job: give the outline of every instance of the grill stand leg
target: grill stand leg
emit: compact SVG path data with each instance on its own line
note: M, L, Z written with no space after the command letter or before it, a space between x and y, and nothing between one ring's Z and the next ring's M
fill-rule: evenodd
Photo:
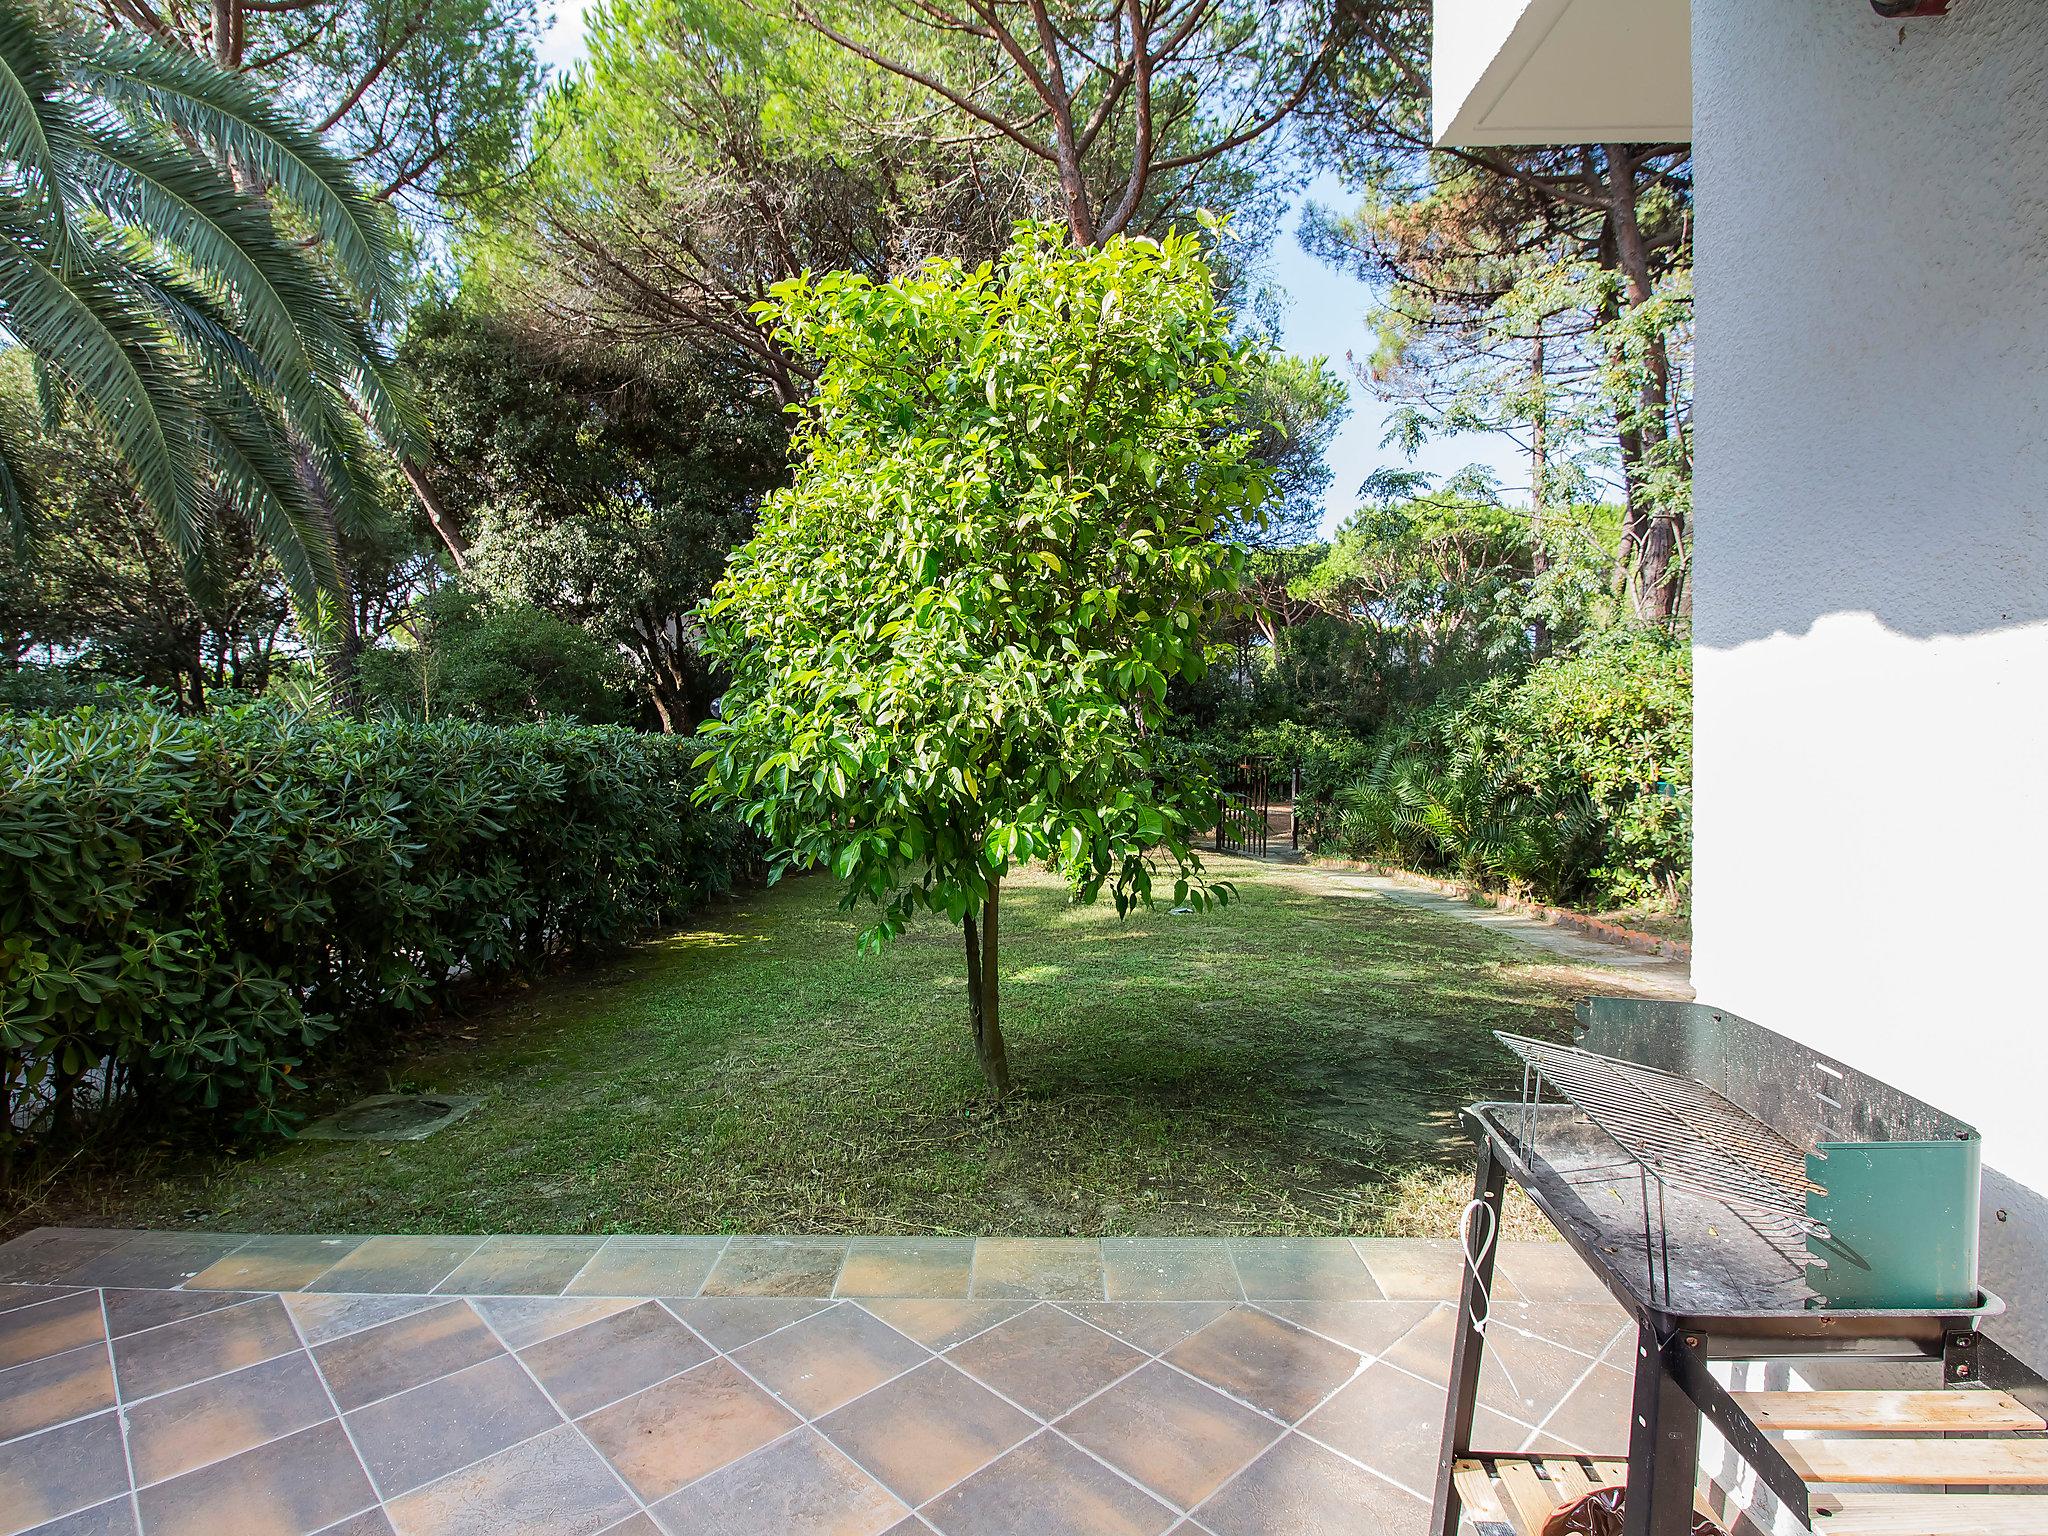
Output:
M1505 1169L1494 1157L1489 1143L1480 1142L1473 1198L1491 1208L1494 1239L1476 1259L1466 1258L1450 1372L1448 1398L1434 1498L1432 1536L1457 1536L1462 1505L1453 1480L1454 1462L1469 1453L1485 1342L1482 1329L1474 1325L1474 1317L1484 1318L1492 1284L1505 1184Z
M1666 1363L1663 1345L1650 1322L1640 1322L1630 1433L1628 1484L1623 1536L1689 1536L1698 1463L1700 1413Z

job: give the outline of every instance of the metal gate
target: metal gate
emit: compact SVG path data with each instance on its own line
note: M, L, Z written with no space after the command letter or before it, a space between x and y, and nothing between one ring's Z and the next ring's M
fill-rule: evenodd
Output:
M1225 766L1221 775L1219 811L1215 842L1216 850L1262 857L1268 852L1270 797L1269 761L1262 757L1244 757Z

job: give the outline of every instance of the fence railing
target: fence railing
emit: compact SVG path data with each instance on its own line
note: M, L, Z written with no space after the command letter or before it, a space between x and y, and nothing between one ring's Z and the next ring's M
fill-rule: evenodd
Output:
M1264 857L1268 850L1271 802L1270 763L1263 757L1245 757L1226 765L1221 775L1219 813L1214 842L1217 850Z

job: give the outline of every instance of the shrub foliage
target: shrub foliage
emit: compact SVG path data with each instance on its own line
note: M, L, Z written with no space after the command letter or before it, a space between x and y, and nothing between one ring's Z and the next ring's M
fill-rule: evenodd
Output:
M0 1086L17 1112L40 1106L61 1128L81 1079L145 1108L189 1104L275 1127L288 1119L281 1101L317 1045L340 1030L427 1008L452 981L501 979L628 941L728 883L747 854L733 825L694 808L688 743L601 726L351 723L250 705L191 719L153 708L0 717Z
M1348 748L1319 740L1301 750L1303 827L1313 846L1323 851L1388 860L1411 868L1454 872L1488 886L1508 886L1551 902L1611 906L1670 900L1680 895L1690 866L1691 673L1688 647L1651 630L1616 631L1577 653L1545 659L1521 677L1489 680L1392 722L1367 742Z

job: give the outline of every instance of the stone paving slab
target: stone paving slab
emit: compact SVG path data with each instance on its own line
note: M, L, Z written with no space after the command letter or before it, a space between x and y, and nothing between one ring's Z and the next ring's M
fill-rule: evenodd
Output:
M1460 1276L1455 1244L1337 1239L322 1238L44 1229L0 1247L0 1535L250 1536L600 1536L979 1536L1113 1533L1251 1536L1327 1532L1422 1532ZM1614 1364L1627 1320L1559 1244L1504 1244L1478 1432L1490 1448L1611 1453L1624 1443L1629 1379Z

